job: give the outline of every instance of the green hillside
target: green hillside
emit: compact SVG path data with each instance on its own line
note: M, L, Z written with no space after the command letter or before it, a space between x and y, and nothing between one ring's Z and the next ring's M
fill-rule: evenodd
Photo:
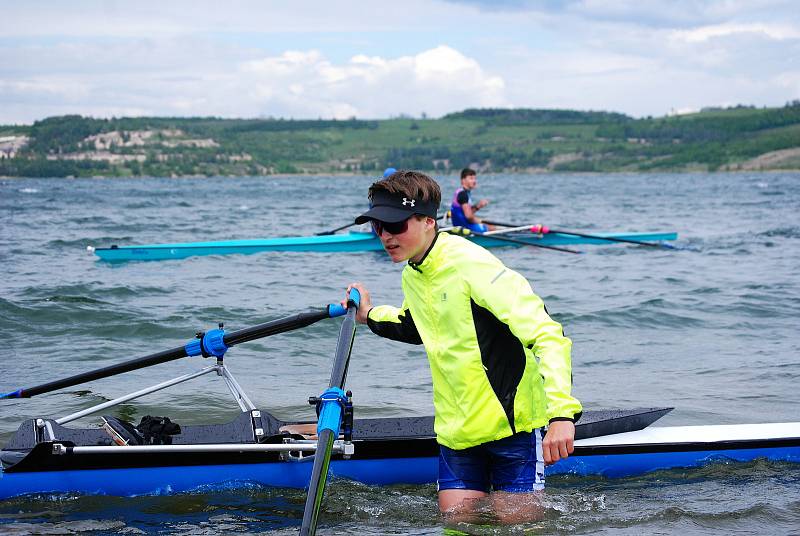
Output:
M583 172L590 171L656 171L800 169L800 100L779 108L740 107L708 110L693 114L656 118L635 119L619 113L520 109L470 109L438 119L338 120L230 119L208 118L130 118L96 119L78 116L52 117L27 126L0 126L0 176L239 176L244 175L358 173L375 174L388 166L450 172L468 165L487 171Z

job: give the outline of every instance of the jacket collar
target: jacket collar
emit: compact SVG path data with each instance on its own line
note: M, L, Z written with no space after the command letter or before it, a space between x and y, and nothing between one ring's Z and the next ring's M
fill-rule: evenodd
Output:
M429 268L434 264L436 255L434 251L433 251L437 244L441 232L437 232L434 236L434 238L431 244L424 254L419 262L408 261L409 266L416 271L421 273Z

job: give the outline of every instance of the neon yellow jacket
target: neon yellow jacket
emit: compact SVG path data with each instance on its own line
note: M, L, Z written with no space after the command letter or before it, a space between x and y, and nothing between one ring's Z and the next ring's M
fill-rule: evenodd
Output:
M487 250L461 237L441 232L420 264L409 263L403 270L402 283L405 298L401 308L384 305L373 307L368 314L368 325L375 334L392 339L425 346L432 374L437 442L448 447L460 450L540 427L557 418L576 419L582 410L580 403L571 396L571 341L564 336L561 326L550 318L541 299L533 292L527 280L505 266Z

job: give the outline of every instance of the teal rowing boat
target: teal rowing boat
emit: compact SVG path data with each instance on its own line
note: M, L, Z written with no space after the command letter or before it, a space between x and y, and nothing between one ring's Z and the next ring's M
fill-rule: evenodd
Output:
M158 260L181 259L193 256L247 254L266 251L325 252L350 252L379 251L383 249L378 238L372 232L352 232L345 234L323 235L242 240L122 246L114 245L104 248L89 246L89 250L97 255L102 261L119 262L137 260ZM677 232L628 233L593 233L591 238L554 232L546 234L534 234L528 233L503 234L496 237L476 235L468 237L484 247L521 246L519 240L531 245L552 246L585 244L608 245L622 241L645 242L657 242L677 240ZM504 238L514 238L513 242Z

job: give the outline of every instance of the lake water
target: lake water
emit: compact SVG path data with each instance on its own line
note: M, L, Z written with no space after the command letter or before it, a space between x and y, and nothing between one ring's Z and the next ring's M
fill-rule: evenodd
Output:
M677 425L796 421L800 412L800 174L796 174L480 175L477 196L493 200L483 217L585 231L679 231L678 251L622 245L582 246L585 256L528 248L492 250L509 266L525 275L573 340L574 391L586 408L674 406L675 410L658 424ZM363 209L370 177L315 177L198 179L0 179L0 336L4 349L0 391L5 392L184 344L195 332L223 322L231 331L340 300L347 283L359 279L371 289L374 302L400 304L400 265L392 265L383 252L351 254L270 253L107 265L87 254L86 246L250 238L310 234L347 223ZM551 477L546 497L547 515L542 522L507 527L485 524L459 528L475 534L538 533L688 534L729 533L787 534L800 532L800 466L759 461L748 464L719 465L618 480ZM68 495L24 498L0 502L0 532L12 534L144 534L295 533L303 513L304 491L255 487L162 497L112 498ZM340 322L332 319L295 332L237 346L226 355L227 364L256 405L284 419L312 417L306 399L326 387ZM362 327L356 337L348 379L359 417L423 415L432 413L430 378L422 348L381 340ZM445 529L436 509L435 485L374 488L346 482L328 489L319 534L442 534ZM5 443L25 417L62 415L198 368L191 358L29 399L0 402L0 440ZM117 414L137 422L142 415L166 415L183 424L230 421L239 409L222 383L208 376L121 407ZM447 201L456 187L456 177L440 178Z

